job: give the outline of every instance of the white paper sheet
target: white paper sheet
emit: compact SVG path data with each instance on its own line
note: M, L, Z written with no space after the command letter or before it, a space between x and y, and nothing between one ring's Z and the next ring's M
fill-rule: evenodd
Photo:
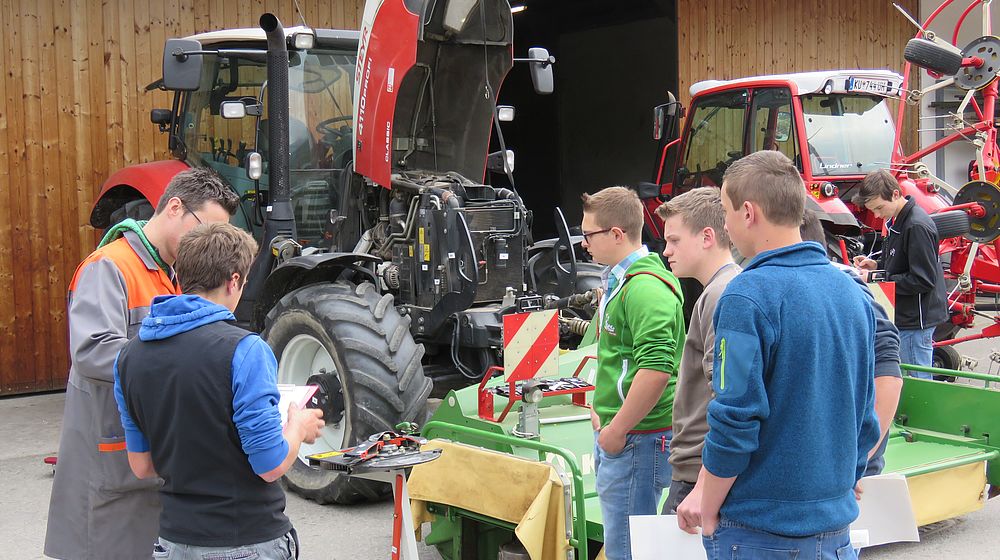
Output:
M289 405L293 402L297 403L300 408L303 408L318 388L316 385L299 386L288 384L277 384L280 396L278 406L281 417L281 425L284 426L287 421L287 413Z
M905 477L896 473L862 478L862 498L859 504L860 514L857 520L851 524L851 545L860 548L895 542L919 542L919 536L910 500ZM676 515L652 515L648 516L630 516L631 549L634 560L661 560L669 550L669 558L688 560L701 560L707 558L700 534L691 535L678 528Z
M646 516L630 516L629 520L632 556L634 560L660 560L667 558L682 560L703 560L707 558L700 533L692 535L683 531L678 527L676 515L648 515Z
M851 526L851 531L867 531L867 543L862 546L872 546L894 542L919 542L919 537L905 477L898 474L887 474L869 477L861 479L862 494L859 517Z

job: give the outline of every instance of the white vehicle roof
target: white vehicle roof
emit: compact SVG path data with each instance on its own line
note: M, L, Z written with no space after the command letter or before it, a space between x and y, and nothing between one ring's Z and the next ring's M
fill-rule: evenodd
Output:
M697 82L690 87L690 96L695 96L704 91L722 86L741 85L747 85L763 81L783 81L795 84L799 95L803 94L821 92L828 82L832 84L832 92L843 93L847 91L846 84L848 78L858 78L882 80L890 80L893 90L898 90L904 78L899 74L890 70L874 69L863 70L838 70L783 74L742 78L731 80L709 80Z
M266 37L265 33L260 27L255 28L243 28L231 29L207 32L194 35L186 38L198 40L204 45L208 45L217 43L247 41L266 41ZM286 38L298 32L307 31L312 29L302 26L296 26L283 28Z

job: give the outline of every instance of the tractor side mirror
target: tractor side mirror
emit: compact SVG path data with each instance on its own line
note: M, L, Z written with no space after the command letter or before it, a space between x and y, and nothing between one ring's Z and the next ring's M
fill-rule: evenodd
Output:
M535 92L539 94L551 94L554 90L554 82L552 66L555 62L555 58L549 55L547 49L539 47L529 48L529 57L527 60L530 64L530 74Z
M679 117L679 113L678 109L680 106L675 97L671 92L667 92L668 102L654 107L653 124L653 139L658 141L671 137L676 129L676 124Z
M636 185L635 189L640 200L655 199L660 200L661 191L661 187L659 184L648 182L640 182Z
M167 39L164 50L163 59L163 84L166 89L176 91L196 91L200 84L204 59L201 42L191 39L174 39Z
M168 109L152 109L150 113L150 119L153 124L164 125L169 125L171 121L172 116L172 112Z

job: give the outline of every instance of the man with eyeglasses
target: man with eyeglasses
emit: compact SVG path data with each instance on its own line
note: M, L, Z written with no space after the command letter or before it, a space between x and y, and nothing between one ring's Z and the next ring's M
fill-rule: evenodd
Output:
M112 227L101 243L77 268L68 291L68 316L71 365L56 472L52 488L44 554L65 560L88 559L150 558L158 529L160 479L141 480L135 477L128 464L124 434L113 393L113 363L125 343L136 334L154 296L180 293L173 269L181 237L200 223L228 222L240 202L235 192L213 170L192 169L176 174L167 187L151 219L145 223L129 219Z
M593 195L583 195L583 246L597 262L611 267L604 274L604 292L598 310L598 361L591 415L596 438L595 447L596 488L600 502L604 529L604 553L609 560L631 559L629 515L655 515L663 491L671 482L669 453L675 380L684 341L683 305L679 281L664 266L660 258L641 244L642 205L635 192L623 187L609 187Z

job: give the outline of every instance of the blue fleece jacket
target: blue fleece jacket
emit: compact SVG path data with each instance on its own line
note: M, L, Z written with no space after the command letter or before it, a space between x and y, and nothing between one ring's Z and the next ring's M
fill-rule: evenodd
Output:
M721 509L722 516L752 528L789 536L808 536L845 527L859 515L852 489L865 470L867 453L878 440L879 430L874 411L874 314L865 294L850 277L829 264L824 250L818 243L806 242L758 254L728 286L718 302L714 318L716 338L713 386L717 397L708 406L709 431L703 450L703 464L714 476L737 477Z
M255 473L263 474L279 466L288 453L288 444L283 436L278 404L280 396L276 385L278 364L269 346L257 334L249 334L237 344L232 361L233 418L244 450ZM149 315L143 320L138 336L142 341L161 340L218 321L236 320L230 309L194 295L154 297ZM127 450L133 452L149 452L149 442L130 416L125 404L116 361L114 369L115 395L125 434Z

